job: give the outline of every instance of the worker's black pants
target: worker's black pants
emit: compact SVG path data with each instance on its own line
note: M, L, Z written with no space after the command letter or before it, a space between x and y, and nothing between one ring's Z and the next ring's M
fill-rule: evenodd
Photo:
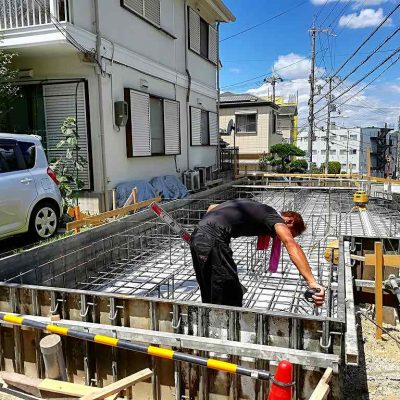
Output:
M237 267L232 257L232 251L227 243L215 239L206 233L197 230L192 234L191 247L192 259L197 281L199 285L203 302L207 303L242 307L243 293L237 274Z

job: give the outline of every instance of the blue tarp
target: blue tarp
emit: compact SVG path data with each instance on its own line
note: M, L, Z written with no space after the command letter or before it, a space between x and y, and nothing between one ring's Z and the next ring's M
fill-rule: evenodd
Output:
M187 189L177 177L172 175L168 175L164 176L156 177L150 180L150 183L153 187L160 195L164 199L175 199L182 198L186 197L189 193Z
M123 183L118 185L116 189L117 207L122 207L128 198L131 193L133 188L136 187L137 189L137 201L142 201L156 197L157 195L152 185L148 181L142 180L134 180L129 182Z
M116 189L117 207L122 207L131 193L133 188L136 187L138 195L137 197L137 201L142 201L153 198L159 195L164 199L177 199L186 197L189 193L187 189L179 179L178 177L170 175L152 178L150 181L142 180L135 180L124 183L118 185Z

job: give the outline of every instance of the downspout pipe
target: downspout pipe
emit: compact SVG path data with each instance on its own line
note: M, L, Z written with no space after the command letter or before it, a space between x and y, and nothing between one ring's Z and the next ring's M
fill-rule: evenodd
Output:
M185 37L185 69L187 76L188 81L188 85L186 97L186 110L187 132L187 148L186 146L187 154L187 169L190 170L190 145L191 141L190 138L191 130L190 121L191 123L190 114L190 106L189 106L191 90L191 84L192 78L189 70L188 61L188 50L189 46L188 27L188 7L187 0L184 1L185 15L184 21Z
M109 209L109 201L107 193L107 183L108 185L107 176L106 161L105 144L105 140L104 136L105 132L105 128L103 106L102 69L101 44L100 18L99 15L99 0L93 0L94 4L95 16L96 49L96 56L98 67L97 65L96 71L98 78L99 105L100 127L100 138L101 152L102 174L102 188L104 195L104 202L105 210L108 211Z

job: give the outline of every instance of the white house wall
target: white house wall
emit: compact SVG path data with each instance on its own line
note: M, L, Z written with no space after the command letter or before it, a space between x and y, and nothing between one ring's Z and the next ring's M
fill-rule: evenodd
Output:
M235 133L236 146L238 146L240 154L260 154L264 152L269 152L270 146L279 142L281 142L281 135L272 134L272 128L271 115L272 111L271 107L266 106L254 107L248 106L250 107L224 108L220 108L220 127L225 130L230 119L235 120L235 112L239 112L241 110L257 110L257 132L253 134L251 133ZM233 146L234 140L233 134L232 136L222 136L223 140Z

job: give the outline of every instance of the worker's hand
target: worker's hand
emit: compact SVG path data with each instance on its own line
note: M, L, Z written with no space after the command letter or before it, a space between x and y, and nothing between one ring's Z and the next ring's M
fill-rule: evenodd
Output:
M312 297L314 301L315 306L318 307L322 306L324 302L325 298L325 288L317 283L317 282L314 283L309 285L309 288L313 289L314 288L320 289L320 291L314 294Z

